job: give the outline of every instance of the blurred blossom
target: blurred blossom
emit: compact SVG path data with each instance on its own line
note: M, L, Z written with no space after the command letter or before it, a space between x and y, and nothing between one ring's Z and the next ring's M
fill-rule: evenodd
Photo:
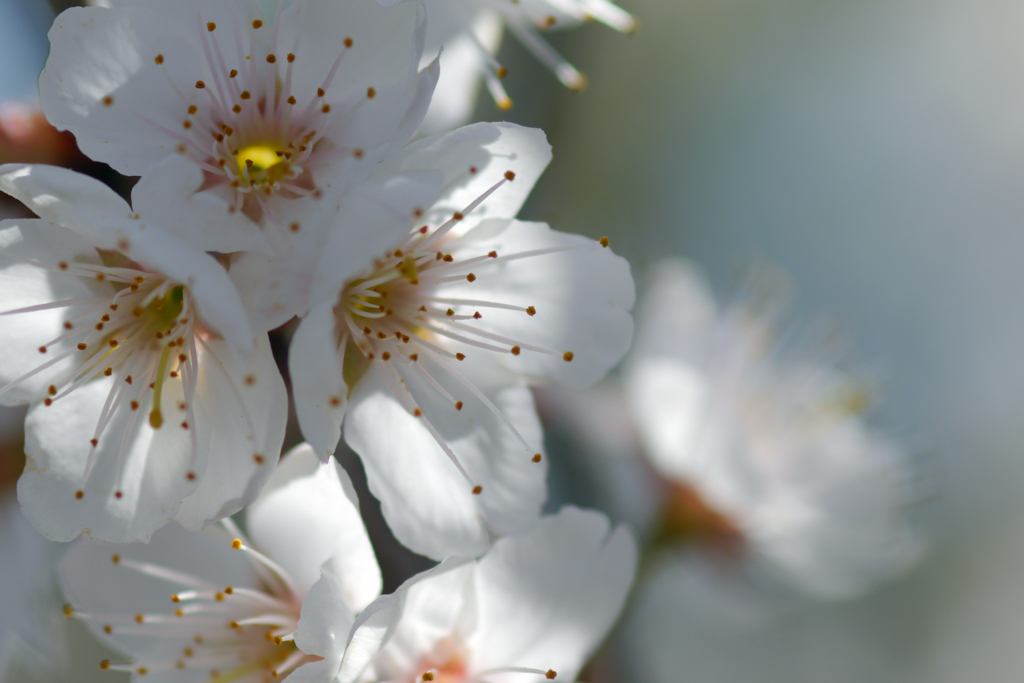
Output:
M861 594L879 580L901 573L918 558L923 545L906 518L914 495L911 466L905 450L888 437L868 427L861 417L869 402L864 388L829 362L827 345L813 340L809 349L778 327L784 304L776 273L759 271L749 296L722 308L698 273L685 261L664 261L654 267L646 297L638 313L638 330L625 371L625 390L648 458L664 481L657 542L695 541L728 552L739 552L754 566L763 565L778 579L813 597L842 598Z
M1024 469L1024 373L1020 293L1024 288L1024 86L1024 5L1004 0L845 1L633 0L623 5L644 19L643 32L622 51L609 51L596 34L583 33L567 56L595 75L585 98L561 96L545 126L558 155L531 209L559 217L561 229L608 235L635 266L674 252L699 261L717 287L729 283L737 265L759 254L787 268L801 288L800 308L826 310L840 318L862 352L883 364L886 401L871 413L880 427L929 436L929 467L940 470L942 492L926 507L933 550L914 576L852 603L822 605L759 636L718 638L695 615L670 636L663 621L636 623L635 654L654 680L765 681L949 681L1018 679L1020 650L1009 640L1024 627L1024 581L1024 561L1018 536ZM656 605L642 617L665 616L670 607Z
M48 124L38 105L37 79L47 54L46 32L53 19L53 13L46 0L19 0L0 4L0 63L5 64L0 74L0 164L14 162L59 164L68 161L76 152L73 138L67 134L61 134Z
M59 164L64 163L72 157L77 151L72 137L68 134L59 132L48 123L37 105L18 102L0 102L0 164L15 162Z
M0 576L4 577L0 585L0 681L14 681L12 672L20 665L35 669L50 666L56 668L67 658L66 645L61 627L61 601L57 588L54 562L57 545L46 540L31 527L22 515L16 500L9 490L4 490L0 497Z
M514 103L501 83L507 72L494 56L501 44L503 28L507 30L569 89L579 91L587 87L587 79L552 47L542 34L547 31L574 28L585 22L596 20L622 33L633 33L637 27L637 20L608 0L517 0L513 2L488 0L425 0L428 20L422 67L440 53L441 75L421 131L428 135L465 124L472 113L482 79L500 110L510 109Z

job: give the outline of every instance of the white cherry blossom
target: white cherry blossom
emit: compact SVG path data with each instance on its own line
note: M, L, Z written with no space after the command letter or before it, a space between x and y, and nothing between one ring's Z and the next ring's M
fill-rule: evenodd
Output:
M755 575L766 568L772 579L813 597L842 598L862 593L875 583L905 571L921 554L922 541L906 516L915 496L909 456L896 441L868 426L862 416L867 400L864 390L829 361L783 351L774 328L778 311L777 291L768 282L767 297L760 305L745 301L721 308L694 267L682 261L664 261L654 269L648 294L639 312L637 339L626 370L626 391L649 461L665 480L666 497L661 533L670 539L680 536L725 545L744 554Z
M377 599L358 619L343 657L333 657L336 650L319 652L325 659L317 665L329 676L304 679L342 683L421 683L469 683L473 681L572 681L616 620L633 580L637 559L636 542L626 526L613 528L602 513L569 507L543 520L531 534L500 539L480 560L453 558L409 580L394 593ZM300 623L298 637L303 634L304 625Z
M295 220L311 210L308 199L351 185L384 156L408 142L424 115L437 75L436 67L417 71L422 49L423 11L417 1L400 2L387 9L370 0L331 2L308 0L276 3L276 15L265 16L256 0L211 0L200 3L157 0L113 0L102 7L72 8L59 15L50 31L51 53L40 80L40 98L46 115L57 128L71 130L85 153L127 175L148 175L170 195L195 188L188 169L169 161L179 154L206 175L202 190L219 196L229 211L241 210L262 223L269 238L281 249ZM245 248L208 247L206 231L182 228L185 234L206 250L237 251Z
M302 444L286 456L259 498L247 509L248 538L230 520L201 532L189 532L172 525L155 532L151 543L112 549L81 541L70 548L60 563L61 580L69 603L66 614L84 620L97 635L125 656L90 664L104 669L130 671L148 681L262 683L285 677L322 656L340 659L356 614L380 594L381 575L360 516L352 483L336 463L322 465L309 447ZM295 637L297 628L315 632L318 656L309 657ZM336 629L340 637L332 641L330 629Z
M487 547L490 534L513 534L532 528L546 495L540 429L528 384L552 382L583 388L599 380L626 352L632 333L633 286L627 263L607 249L607 243L552 231L545 225L512 219L551 156L542 132L507 124L479 124L410 145L403 156L389 162L404 170L423 169L444 175L442 195L420 213L407 236L361 275L344 281L321 279L324 288L293 338L289 363L302 432L322 457L331 455L344 427L346 442L362 456L370 484L397 539L414 550L439 560L454 554L477 555ZM324 263L331 265L345 248L342 238L325 250Z
M0 321L0 401L8 405L31 403L26 423L26 467L17 489L28 520L48 539L66 541L83 533L108 542L143 540L173 517L192 529L235 512L254 498L272 471L284 437L287 396L265 335L255 336L238 293L221 265L211 256L183 245L161 228L171 216L136 211L100 182L53 166L0 166L0 188L35 210L40 219L13 219L0 223L0 288L5 296ZM136 207L148 204L136 187ZM224 213L222 224L241 220ZM211 221L210 229L226 227Z
M443 48L440 59L441 71L435 95L424 122L424 132L431 133L447 130L466 123L472 113L481 78L500 109L509 109L513 104L502 83L507 70L493 57L500 46L503 26L568 88L581 91L587 84L587 78L556 52L543 37L543 32L572 28L594 19L622 33L634 33L638 24L634 18L608 0L424 0L428 18L423 65ZM387 5L394 0L379 0Z

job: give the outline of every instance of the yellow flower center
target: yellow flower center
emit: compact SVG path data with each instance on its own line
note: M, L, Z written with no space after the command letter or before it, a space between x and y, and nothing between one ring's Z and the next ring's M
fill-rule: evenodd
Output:
M284 178L289 166L284 146L274 143L267 142L245 146L236 153L236 160L240 174L249 178L254 184L262 184L279 181Z

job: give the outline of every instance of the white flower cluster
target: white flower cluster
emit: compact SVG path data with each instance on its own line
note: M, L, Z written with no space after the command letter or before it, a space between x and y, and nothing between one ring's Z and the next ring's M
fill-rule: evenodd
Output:
M48 540L76 541L60 564L68 615L82 618L125 657L101 666L167 681L425 681L572 680L615 621L632 582L637 553L632 534L598 513L569 508L542 518L547 464L530 384L551 382L583 388L601 379L625 354L632 336L633 283L628 266L608 245L515 218L552 154L542 132L507 124L476 124L412 142L430 104L440 71L436 58L421 65L429 25L469 25L486 4L301 0L275 3L269 15L253 0L110 0L61 13L50 32L51 53L40 79L41 106L52 125L73 132L83 153L139 180L128 203L104 184L66 169L36 165L0 166L0 188L39 216L0 222L0 402L26 405L26 466L17 488L24 516ZM331 457L341 437L363 459L369 486L397 540L441 564L386 596L350 481ZM540 46L529 24L576 21L590 15L623 28L628 17L606 1L529 1L500 10L510 27ZM297 317L289 351L290 393L271 352L268 332ZM307 442L280 461L290 403ZM247 536L228 518L245 508Z
M628 264L608 244L516 219L552 154L543 132L506 123L482 123L446 130L466 118L480 75L501 107L509 103L493 53L505 25L570 88L583 88L585 78L541 40L539 29L569 27L591 18L628 33L635 20L606 0L104 0L57 16L39 92L43 111L55 128L72 132L82 152L137 180L128 203L105 184L61 167L17 164L0 165L0 188L38 217L0 221L0 404L26 406L26 467L17 487L22 514L49 541L75 541L59 563L67 616L83 620L122 657L102 660L101 668L171 682L469 683L574 680L622 612L639 559L633 534L600 513L569 507L545 517L547 459L532 386L588 389L624 358L633 338L634 287ZM909 566L921 543L904 518L908 489L903 450L861 421L862 398L829 363L784 363L774 354L771 321L749 307L720 308L687 264L664 263L643 309L637 347L625 366L625 415L631 414L658 485L645 498L661 508L645 560L668 543L703 542L751 557L808 595L847 598ZM362 459L368 484L395 539L438 564L387 594L350 479L332 457L341 440ZM270 333L290 323L286 384L271 348ZM305 441L281 459L290 410ZM244 509L245 532L230 518Z

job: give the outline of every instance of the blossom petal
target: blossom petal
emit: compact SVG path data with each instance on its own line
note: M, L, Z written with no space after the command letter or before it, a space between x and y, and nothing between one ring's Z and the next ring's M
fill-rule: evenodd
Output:
M468 397L459 411L412 369L403 376L424 417L413 416L390 391L382 363L374 363L354 387L344 429L345 441L362 457L370 489L381 502L383 513L396 537L414 551L439 559L454 555L476 556L488 547L488 529L500 535L525 531L536 523L545 494L546 461L536 462L503 421L480 402ZM494 390L488 397L530 444L541 444L541 431L530 391L522 387L507 387ZM424 423L428 419L458 458L472 481L468 481L445 455ZM428 365L427 369L452 392L469 393L437 367ZM482 486L480 495L472 494L473 486Z
M690 480L699 474L706 460L728 460L725 446L731 445L719 431L710 429L709 405L710 391L707 381L691 364L665 357L649 357L635 359L630 365L626 380L626 386L632 411L647 450L646 455L659 470L671 477L681 480Z
M765 488L778 492L751 506L749 514L756 522L749 525L749 533L765 562L779 570L807 594L824 599L847 599L864 593L876 581L901 574L920 558L926 546L922 538L907 524L894 523L893 510L899 510L913 494L912 476L906 467L906 454L897 443L865 427L859 419L850 419L832 428L813 448L813 458L800 458L783 468L786 483L779 482Z
M369 179L343 197L338 208L337 218L322 249L313 287L312 301L330 300L334 302L345 281L367 267L372 259L407 235L415 210L431 205L441 191L441 176L435 171L422 171L416 170Z
M420 126L433 99L434 92L440 76L440 63L439 58L430 62L419 73L416 79L415 88L407 106L405 116L400 120L398 130L393 139L389 152L393 152L399 149L412 138Z
M103 615L169 612L170 595L194 586L133 570L124 563L112 563L112 555L116 553L123 559L152 564L207 582L218 589L226 586L258 588L261 582L246 557L231 548L229 535L219 526L200 532L188 532L175 525L169 525L154 533L152 541L115 549L81 539L69 547L59 562L58 573L62 589L74 609L82 613L86 622L97 637L121 651L138 655L154 654L153 659L176 660L181 656L181 643L179 639L141 638L135 634L104 630Z
M348 389L343 377L335 331L335 319L330 304L321 304L314 308L301 322L292 339L289 351L289 368L297 418L304 437L323 462L333 454L341 436L341 427L347 404Z
M4 292L3 304L5 311L95 296L88 282L81 277L61 273L57 264L84 261L98 262L97 254L92 245L65 229L40 219L17 219L0 223L0 291ZM46 354L40 354L40 348L64 334L65 311L60 307L23 313L0 316L0 386L5 385L65 350L66 344L58 342L47 347ZM24 403L33 400L41 400L48 386L59 382L73 368L73 360L69 357L6 391L0 399L4 404Z
M369 662L376 680L394 680L407 675L423 665L423 656L431 652L442 639L451 634L468 609L469 587L475 564L470 560L459 558L449 558L436 567L412 577L389 596L384 596L368 609L377 609L377 616L369 623L358 623L351 641L359 646L355 652L347 653L339 677L339 683L356 680Z
M226 342L215 340L204 341L197 388L193 406L200 435L208 434L199 455L206 458L205 467L197 468L201 481L198 490L181 504L176 520L187 528L197 529L238 511L255 499L273 472L283 443L287 416L287 392L273 357L267 336L260 336L253 352L242 354Z
M90 445L100 413L115 378L91 381L49 406L38 404L29 412L26 421L26 467L18 483L18 496L23 512L36 529L49 540L68 541L84 533L95 540L118 543L149 539L153 532L174 517L182 501L197 489L191 457L187 431L178 429L163 429L158 439L146 419L135 419L132 431L128 432L132 416L139 413L126 410L117 411L100 438L95 461L86 479L85 470ZM179 383L167 383L164 399L171 404L182 399ZM125 449L123 466L118 462L123 440ZM121 498L114 495L119 489Z
M178 155L172 155L157 164L141 178L132 190L132 205L143 218L166 216L174 219L160 222L166 231L200 251L236 252L243 251L270 254L273 250L257 224L240 211L229 211L230 204L213 192L199 192L204 182L204 173L197 165Z
M240 298L230 280L216 261L198 249L184 244L162 229L161 225L174 219L174 214L143 215L136 213L107 186L89 177L66 169L42 165L5 165L0 168L0 188L21 201L43 218L59 224L79 235L96 248L118 251L181 283L189 285L206 323L244 349L251 348L253 334Z
M529 535L499 539L491 550L479 561L474 578L476 612L472 624L475 634L468 640L473 672L504 666L523 666L555 670L560 679L575 680L580 668L603 639L621 611L636 571L637 545L632 533L624 525L612 530L607 518L601 513L565 507L555 516L544 518L538 528Z
M194 529L233 513L255 498L273 468L283 440L288 398L266 338L245 358L224 341L209 340L199 351L198 384L190 406L194 424L189 424L181 378L166 381L160 394L165 421L157 430L144 417L152 411L152 392L134 410L117 410L99 437L91 469L86 473L90 445L103 407L119 377L104 378L87 383L49 406L37 404L26 419L26 452L28 463L17 488L24 513L41 533L52 540L69 540L84 532L95 540L119 543L148 539L154 530L173 518Z
M288 680L294 683L330 683L336 679L340 665L340 658L327 657L321 660L306 662L288 675Z
M72 130L83 153L108 163L124 175L141 175L173 152L182 138L178 136L196 80L214 82L203 54L199 21L193 5L160 2L119 8L72 8L59 15L49 33L51 52L40 78L40 101L49 121L60 130ZM237 21L228 2L203 3L203 20L225 25ZM228 30L210 34L213 41L223 41L222 53L235 54L234 35Z
M457 24L454 30L448 30L443 26L437 29L438 17L432 17L429 23L423 56L433 58L443 46L440 56L440 77L431 102L420 129L420 134L426 136L453 129L466 124L470 119L477 103L483 71L491 66L484 61L480 52L481 45L491 54L496 53L500 45L504 27L499 14L491 10L484 9L472 17L451 17Z
M636 313L637 332L633 345L634 357L666 356L697 364L706 360L714 342L713 335L719 324L719 307L706 279L693 264L681 259L666 259L653 266L645 279L646 294Z
M390 637L400 615L399 610L400 604L393 595L383 595L373 602L362 612L356 620L348 641L340 668L335 670L337 683L351 683L358 679L368 664Z
M339 556L334 556L324 562L319 579L312 585L303 603L298 627L295 636L296 645L305 653L323 657L325 662L318 667L304 672L305 680L315 680L329 671L330 675L318 680L330 681L339 669L350 631L355 622L355 615L346 586L346 570L339 561ZM317 462L314 456L312 462Z
M461 222L460 229L464 232L486 218L510 218L515 216L551 159L551 150L543 131L507 123L478 123L420 140L409 145L395 158L384 163L378 174L394 168L400 170L437 169L444 174L444 193L431 210L427 218L446 220L454 213L462 211L509 171L514 174L514 180L506 183Z
M141 223L129 239L122 242L120 251L173 280L188 286L203 322L241 350L246 351L253 349L255 334L238 290L225 270L213 257L184 244L159 228Z
M359 512L357 496L349 478L336 461L322 464L311 446L303 443L285 456L261 495L247 510L249 534L259 547L288 571L301 592L306 592L320 577L322 565L330 559L333 581L348 610L354 614L360 611L381 593L381 574ZM342 640L348 635L345 628Z
M455 299L485 300L520 306L522 310L484 309L479 328L552 351L548 354L524 350L521 355L504 356L497 361L512 375L555 381L573 388L586 388L601 378L626 354L632 336L633 324L629 312L634 302L634 286L627 261L585 237L552 231L546 224L496 220L484 222L459 240L457 256L469 257L495 250L499 258L482 262L473 269L476 279L455 281L443 287L443 296ZM504 260L500 257L542 249L565 250L521 259ZM456 312L473 312L472 306L456 307ZM535 315L527 315L526 307L535 307Z
M382 145L403 144L410 138L399 139L398 131L414 132L426 110L417 106L420 100L415 83L423 42L423 9L419 2L399 2L389 9L372 0L359 0L341 3L327 3L307 0L303 4L296 30L301 32L302 41L309 45L337 47L341 42L340 37L351 37L353 46L345 50L343 59L345 66L338 71L325 100L333 106L360 104L339 120L324 134L339 148L368 150ZM314 50L300 51L296 59L293 90L297 92L315 92L332 63ZM351 99L355 93L360 99L341 103L332 92ZM338 27L344 27L345 35L338 36ZM370 87L375 91L372 98L366 96Z
M8 164L0 166L0 189L23 203L43 219L61 225L78 234L95 247L116 250L118 241L134 230L131 207L105 184L88 176L55 166L39 165Z

